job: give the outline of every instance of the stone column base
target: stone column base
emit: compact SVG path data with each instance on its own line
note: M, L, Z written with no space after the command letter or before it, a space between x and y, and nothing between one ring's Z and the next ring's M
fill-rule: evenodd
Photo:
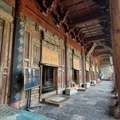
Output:
M19 102L11 103L10 102L10 106L16 108L20 108L20 102L18 101Z

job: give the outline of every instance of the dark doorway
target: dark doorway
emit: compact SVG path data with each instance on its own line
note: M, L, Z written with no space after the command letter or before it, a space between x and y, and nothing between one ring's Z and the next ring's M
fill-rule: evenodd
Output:
M79 71L74 69L74 74L73 81L77 84L78 84L79 78Z
M52 91L54 91L54 67L48 66L43 66L43 70L42 79L42 93L46 93Z

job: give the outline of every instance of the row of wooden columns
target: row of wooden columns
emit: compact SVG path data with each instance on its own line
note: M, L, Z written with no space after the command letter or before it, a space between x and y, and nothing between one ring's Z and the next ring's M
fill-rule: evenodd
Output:
M19 82L24 82L19 80L20 75L22 75L23 65L24 49L23 50L24 46L24 41L25 25L25 12L24 14L25 8L25 0L17 0L16 2L15 13L16 11L15 16L15 28L14 35L15 33L14 40L14 49L13 58L12 75L12 80L11 89L10 104L12 107L16 107L19 108L20 102L19 104L20 98L20 87L21 87ZM65 65L66 73L66 87L69 87L70 83L69 82L69 71L70 67L69 64L70 66L69 55L69 49L68 45L69 37L70 36L66 35L66 39L65 43L66 43L65 47L66 53L65 51L66 57L66 67ZM81 49L82 61L82 80L84 84L86 82L86 78L85 74L86 76L85 67L85 51L84 46L79 46L83 49Z

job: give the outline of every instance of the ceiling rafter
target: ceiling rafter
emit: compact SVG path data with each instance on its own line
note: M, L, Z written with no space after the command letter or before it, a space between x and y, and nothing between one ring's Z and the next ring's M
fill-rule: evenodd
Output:
M104 16L103 16L92 14L93 15L82 18L76 18L76 20L72 20L72 22L70 26L71 27L73 27L77 25L78 26L79 26L93 22L100 22L100 20L98 20L102 17L106 17Z
M88 28L86 24L85 25L86 30L87 29L91 36L92 36L91 32Z
M94 27L98 34L99 35L98 29L96 28L96 24L94 22Z
M84 42L94 42L104 40L106 39L106 36L104 35L97 35L99 36L90 37L86 38L86 41Z
M86 0L84 0L84 2L90 14L91 14L91 11L88 5Z
M77 10L80 12L87 9L88 8L83 8L81 9ZM95 3L94 5L90 5L89 7L97 6L96 5ZM77 11L73 11L71 12L69 13L71 14L76 12Z
M73 4L76 5L83 3L82 1L80 2ZM74 5L69 5L71 6L67 6L66 8L72 7Z
M80 15L78 9L73 0L71 0L72 3L74 7L77 12L78 15Z

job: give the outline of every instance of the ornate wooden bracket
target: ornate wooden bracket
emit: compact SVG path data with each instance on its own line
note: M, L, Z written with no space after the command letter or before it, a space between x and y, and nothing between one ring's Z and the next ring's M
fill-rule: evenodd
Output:
M84 41L82 40L84 40L86 36L85 35L78 26L76 27L75 27L69 30L69 32L72 36L74 38L78 41L77 42L84 44Z
M67 10L59 5L57 1L58 0L38 0L39 5L40 5L42 10L40 11L46 15L51 14L51 16L55 24L58 26L62 25L65 30L65 32L68 32L69 30L69 23L70 21L68 16L69 14L68 10Z
M55 0L38 0L39 5L40 5L42 10L40 11L46 15L49 15L47 14L51 13L52 9L52 7L55 3Z

